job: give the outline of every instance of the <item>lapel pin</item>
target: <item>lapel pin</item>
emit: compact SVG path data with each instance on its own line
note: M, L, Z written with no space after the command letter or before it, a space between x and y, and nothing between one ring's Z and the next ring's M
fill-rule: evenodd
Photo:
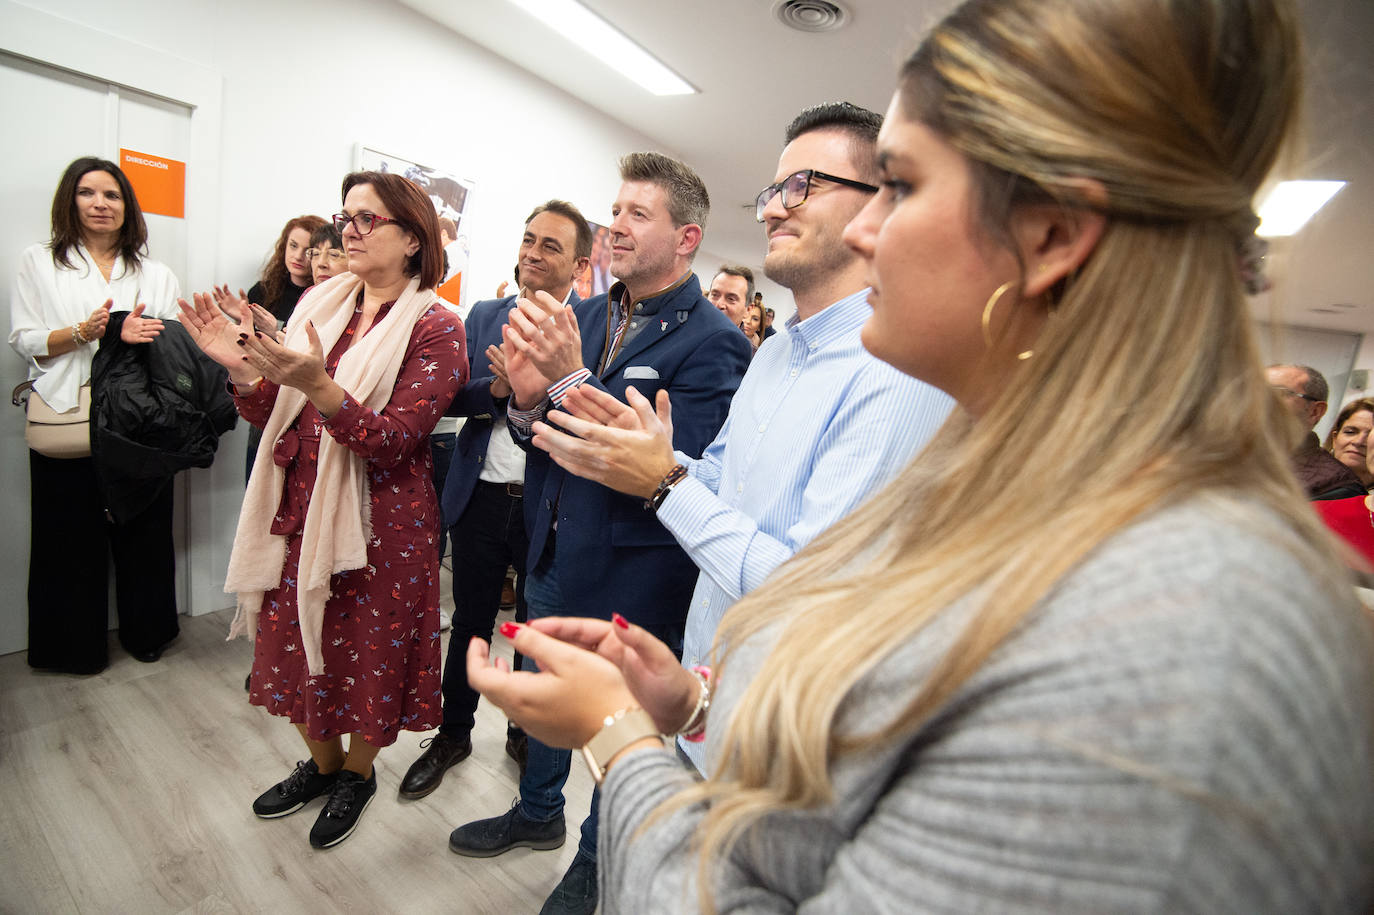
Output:
M667 320L661 320L660 323L661 332L666 331L667 325Z

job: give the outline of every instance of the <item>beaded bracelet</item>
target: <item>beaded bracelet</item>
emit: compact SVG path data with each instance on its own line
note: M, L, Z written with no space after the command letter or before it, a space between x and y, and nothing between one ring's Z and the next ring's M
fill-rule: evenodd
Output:
M694 666L688 670L698 681L700 689L696 705L683 727L675 734L688 742L698 743L704 740L708 713L711 702L711 689L709 684L711 668L703 666Z
M688 472L685 466L680 464L675 464L673 468L660 480L653 494L643 502L646 510L656 511L662 504L673 487L685 477Z
M81 331L81 325L78 323L71 326L73 342L79 346L85 345L90 342Z

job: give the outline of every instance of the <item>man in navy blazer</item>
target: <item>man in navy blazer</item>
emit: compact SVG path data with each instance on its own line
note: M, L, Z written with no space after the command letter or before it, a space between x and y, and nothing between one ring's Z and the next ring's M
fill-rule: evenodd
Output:
M473 636L490 641L508 565L517 569L516 619L526 619L524 589L528 546L522 509L526 451L512 442L504 416L511 391L499 348L508 314L516 295L475 303L466 322L471 378L450 406L447 414L469 417L457 437L441 500L443 523L452 529L454 615L442 680L443 721L422 755L409 768L398 791L403 798L418 799L437 789L446 771L471 753L471 732L479 696L467 683L464 655ZM574 305L581 302L573 288L574 278L588 265L592 242L591 228L576 206L561 200L551 200L535 208L526 221L517 261L521 286L528 296L542 291L559 302ZM522 736L509 735L508 752L518 755Z
M611 273L619 279L610 292L570 308L545 293L520 300L510 314L503 347L513 394L507 416L515 439L528 441L533 426L574 386L592 384L623 400L630 385L652 400L660 388L669 391L673 403L674 447L698 457L722 425L752 350L736 326L705 299L690 264L700 243L710 199L700 178L686 165L656 153L634 153L620 160L622 186L613 208ZM530 542L526 591L530 619L557 614L608 619L614 610L679 649L697 569L645 502L567 473L537 449L531 449L526 462L525 519ZM569 770L570 754L530 739L527 770L520 782L520 802L504 815L454 829L449 846L457 853L484 858L516 847L557 848L565 837L562 788ZM596 906L596 798L573 863L543 910L591 912Z

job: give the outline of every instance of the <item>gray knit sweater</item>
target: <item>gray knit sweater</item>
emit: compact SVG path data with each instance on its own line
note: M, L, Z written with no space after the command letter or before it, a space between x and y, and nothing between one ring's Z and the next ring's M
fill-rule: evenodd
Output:
M1327 598L1292 553L1280 545L1276 518L1231 500L1208 496L1156 514L1114 536L1055 588L1020 631L999 649L938 716L910 738L879 752L841 758L833 766L836 802L820 810L767 816L717 872L714 898L721 912L1140 912L1259 913L1368 912L1374 904L1374 652L1369 625L1353 602ZM602 796L600 850L603 914L696 911L695 856L687 849L702 810L687 809L635 836L649 811L692 779L671 753L646 750L615 765ZM908 700L968 610L965 605L903 647L847 697L838 730L867 732ZM762 637L740 651L714 697L712 720L728 716L772 641Z

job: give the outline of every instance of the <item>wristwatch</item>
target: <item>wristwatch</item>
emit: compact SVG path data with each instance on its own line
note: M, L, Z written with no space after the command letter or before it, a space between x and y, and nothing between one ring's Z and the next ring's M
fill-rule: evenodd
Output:
M631 708L618 711L604 718L603 727L580 749L597 786L602 783L609 763L620 751L631 744L648 737L662 738L651 716L641 708Z

